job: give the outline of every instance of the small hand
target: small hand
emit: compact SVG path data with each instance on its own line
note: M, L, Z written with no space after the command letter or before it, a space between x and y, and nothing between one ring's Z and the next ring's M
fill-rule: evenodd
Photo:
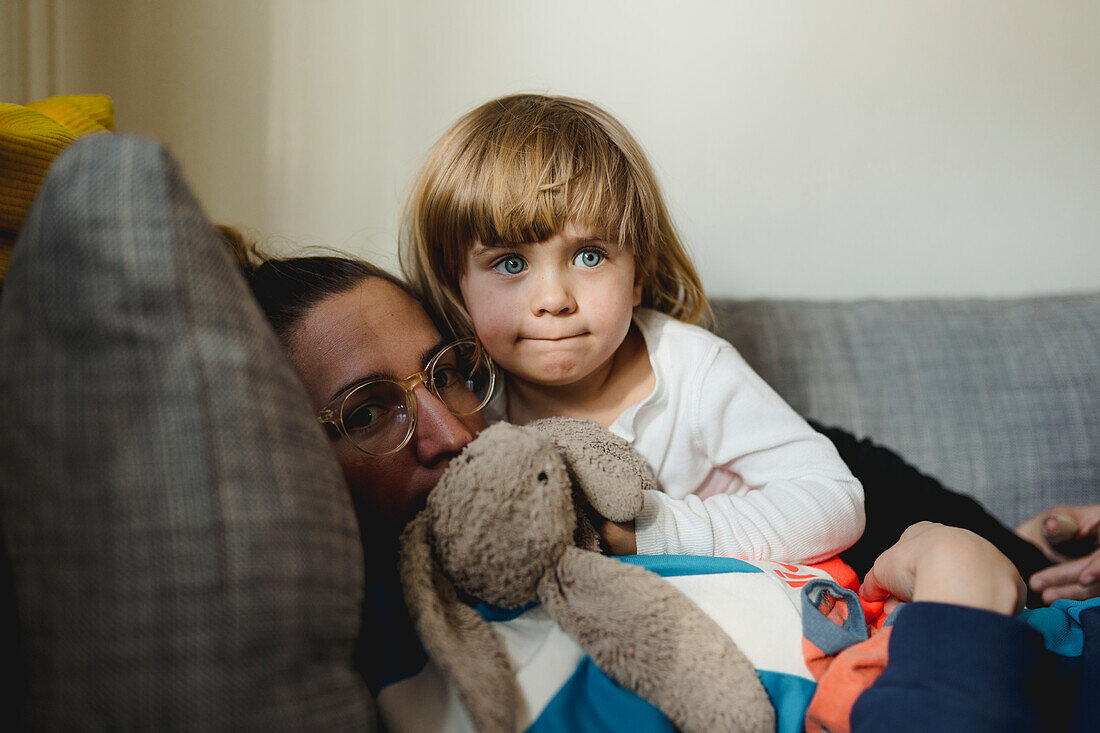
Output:
M617 522L606 520L599 525L598 532L608 555L632 555L637 553L635 526L634 521L624 522Z
M879 556L860 588L860 595L870 600L887 599L891 596L904 600L941 602L972 607L1010 615L1019 612L1026 596L1026 587L1012 563L990 543L968 530L922 521L908 528L896 544Z

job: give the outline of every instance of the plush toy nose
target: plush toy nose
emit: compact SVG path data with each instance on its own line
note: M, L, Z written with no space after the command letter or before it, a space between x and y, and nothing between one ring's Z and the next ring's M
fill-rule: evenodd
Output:
M576 523L569 472L557 447L546 437L519 427L501 423L488 428L459 456L453 460L427 501L429 526L437 559L456 587L471 596L502 607L518 607L536 599L539 580L572 542Z

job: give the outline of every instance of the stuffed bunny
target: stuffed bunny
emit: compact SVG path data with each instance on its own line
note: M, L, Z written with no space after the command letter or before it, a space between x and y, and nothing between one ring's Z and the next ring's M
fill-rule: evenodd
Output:
M751 731L775 729L775 712L751 663L716 624L670 584L651 572L597 553L599 538L587 517L589 511L614 521L631 521L642 508L642 490L654 487L651 471L629 445L591 420L553 418L522 427L502 423L486 429L452 462L427 500L427 506L407 527L401 539L400 572L407 605L424 646L457 691L475 727L484 732L511 733L516 727L517 689L514 669L494 630L469 603L482 601L509 609L539 601L556 621L615 682L653 703L679 729L687 731Z

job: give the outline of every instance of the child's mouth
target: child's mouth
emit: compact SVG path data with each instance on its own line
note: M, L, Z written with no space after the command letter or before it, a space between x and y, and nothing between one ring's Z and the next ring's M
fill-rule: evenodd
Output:
M572 334L556 336L526 336L520 337L520 340L534 341L539 342L558 342L581 337L585 333L575 333L577 334Z

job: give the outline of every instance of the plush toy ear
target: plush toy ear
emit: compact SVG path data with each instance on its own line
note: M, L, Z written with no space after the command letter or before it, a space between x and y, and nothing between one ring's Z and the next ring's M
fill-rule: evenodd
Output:
M685 731L770 731L776 728L775 711L753 666L728 635L675 588L655 574L621 561L570 547L539 585L540 598L553 618L592 657L598 666L622 686L638 694L659 708L677 729Z
M485 733L513 733L517 698L515 674L502 644L487 622L473 609L459 599L454 588L442 571L431 550L427 515L422 511L406 528L401 537L399 570L407 607L421 642L432 659L454 686L476 729Z
M548 418L531 422L528 427L547 434L554 442L565 457L576 488L580 491L598 514L613 521L624 522L634 519L642 507L642 490L656 489L656 483L650 468L628 443L594 421L576 418Z

